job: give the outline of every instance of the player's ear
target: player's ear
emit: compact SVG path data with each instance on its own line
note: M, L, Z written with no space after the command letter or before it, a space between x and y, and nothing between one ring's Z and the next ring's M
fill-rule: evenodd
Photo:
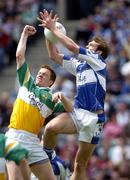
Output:
M54 81L52 80L50 80L49 87L51 87L54 83Z
M102 51L101 50L97 50L96 53L100 55L102 54Z

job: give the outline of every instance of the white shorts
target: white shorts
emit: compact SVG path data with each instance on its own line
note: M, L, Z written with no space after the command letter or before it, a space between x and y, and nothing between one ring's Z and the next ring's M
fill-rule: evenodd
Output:
M6 137L8 137L17 141L21 144L20 145L27 149L29 152L27 160L28 160L28 164L31 165L35 163L43 163L49 161L48 157L44 150L43 149L42 144L41 146L39 138L35 134L22 130L18 130L11 128L5 133Z
M105 121L105 117L104 113L100 114L98 114L82 109L74 109L74 110L70 115L77 129L77 131L79 135L78 140L79 138L79 141L87 142L93 144L98 144L98 142L101 136L103 128Z

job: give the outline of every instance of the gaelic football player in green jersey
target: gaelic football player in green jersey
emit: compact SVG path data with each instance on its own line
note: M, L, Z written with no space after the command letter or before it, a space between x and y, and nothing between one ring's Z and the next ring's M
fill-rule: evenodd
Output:
M52 68L48 65L43 65L38 72L35 80L31 74L27 63L25 59L25 54L28 37L36 33L36 28L27 24L24 28L20 38L16 53L17 73L18 78L20 86L18 94L13 107L13 111L11 115L9 129L6 133L6 136L15 140L19 142L22 146L26 148L29 152L27 159L29 165L31 170L36 177L40 180L54 180L55 176L48 157L42 146L38 137L39 132L45 123L45 119L50 115L55 112L63 112L65 108L66 112L68 110L64 107L62 102L60 100L57 104L54 100L53 102L52 94L50 88L55 81L56 75ZM11 169L8 162L7 165L7 170L11 170L11 172L15 171L15 166L11 166Z
M30 172L27 163L26 159L28 154L28 152L25 148L21 147L19 143L16 141L6 137L5 136L4 134L0 134L0 180L4 180L6 179L5 166L5 160L7 160L11 162L12 165L14 163L18 165L16 166L17 170L17 175L20 175L21 177L17 177L20 179L18 180L21 180L22 177L22 175L24 172L26 175L26 178L24 174L24 179L29 180L30 178ZM8 178L11 179L9 180L14 179L13 173L12 172L8 172ZM22 171L20 171L19 167L21 167ZM26 173L25 172L26 170Z

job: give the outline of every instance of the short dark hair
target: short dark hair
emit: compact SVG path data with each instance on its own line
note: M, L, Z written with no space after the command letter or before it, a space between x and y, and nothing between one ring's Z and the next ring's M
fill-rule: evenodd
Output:
M52 86L54 83L56 79L56 74L54 70L48 65L42 65L41 68L44 68L49 70L51 74L50 79L51 80L54 82L50 85Z
M109 51L109 46L105 39L99 36L96 36L91 39L93 40L97 43L99 44L97 50L101 50L102 52L101 56L105 59L107 58L110 50Z

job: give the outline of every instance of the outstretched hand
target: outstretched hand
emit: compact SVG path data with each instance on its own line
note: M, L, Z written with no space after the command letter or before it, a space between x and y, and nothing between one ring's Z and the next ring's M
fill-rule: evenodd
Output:
M55 24L59 19L58 15L56 13L53 17L53 11L51 10L50 14L48 11L44 9L43 12L40 12L40 16L37 18L40 22L39 26L45 27L51 30L53 30L55 28Z
M34 35L36 32L36 30L34 26L26 25L23 30L24 33L29 36Z

